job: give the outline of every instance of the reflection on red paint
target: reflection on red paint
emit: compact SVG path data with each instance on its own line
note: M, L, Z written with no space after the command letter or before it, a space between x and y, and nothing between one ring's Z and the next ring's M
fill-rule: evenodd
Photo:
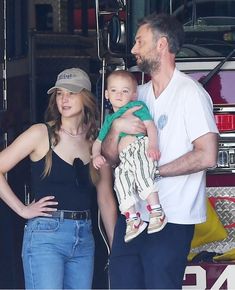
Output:
M207 90L211 97L215 105L235 105L235 92L234 88L235 78L235 71L221 71L213 77L212 78L206 85L205 88ZM190 74L194 79L199 80L203 79L209 72L210 71L206 72L200 72L190 73Z

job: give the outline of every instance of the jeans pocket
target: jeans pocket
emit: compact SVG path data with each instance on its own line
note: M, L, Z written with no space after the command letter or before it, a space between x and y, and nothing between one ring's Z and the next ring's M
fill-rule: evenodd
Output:
M46 245L52 245L52 246L56 244L58 239L60 236L60 223L58 219L48 218L36 218L28 221L25 227L23 243L23 249L22 251L23 255L30 255L33 253L39 253L45 246Z
M28 223L26 227L26 230L33 232L45 232L47 233L52 232L56 232L59 228L60 224L59 220L50 218L36 218L36 219L29 222Z

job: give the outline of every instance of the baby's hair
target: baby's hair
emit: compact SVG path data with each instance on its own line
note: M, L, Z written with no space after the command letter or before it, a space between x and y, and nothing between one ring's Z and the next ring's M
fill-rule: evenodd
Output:
M130 72L126 70L116 70L112 72L108 75L108 76L106 81L108 85L108 82L111 77L120 76L125 78L129 78L128 77L132 80L134 86L137 87L138 84L136 79L134 75L135 74L133 74Z

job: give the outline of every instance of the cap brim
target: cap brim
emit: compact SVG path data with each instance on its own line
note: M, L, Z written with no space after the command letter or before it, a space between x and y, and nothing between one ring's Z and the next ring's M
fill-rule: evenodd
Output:
M51 88L47 91L47 94L51 94L57 89L66 89L70 91L70 92L79 93L85 88L77 86L76 85L68 84L60 84L59 86L55 86Z

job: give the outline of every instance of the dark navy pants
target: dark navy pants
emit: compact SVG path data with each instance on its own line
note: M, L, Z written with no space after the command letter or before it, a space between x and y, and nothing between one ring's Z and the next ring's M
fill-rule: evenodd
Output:
M124 243L124 237L126 225L124 216L121 215L118 220L116 225L113 244L110 259L110 266L109 271L110 275L111 289L182 289L182 284L190 246L194 231L194 225L183 225L168 223L162 231L152 234L147 234L146 230L137 237L128 243Z

